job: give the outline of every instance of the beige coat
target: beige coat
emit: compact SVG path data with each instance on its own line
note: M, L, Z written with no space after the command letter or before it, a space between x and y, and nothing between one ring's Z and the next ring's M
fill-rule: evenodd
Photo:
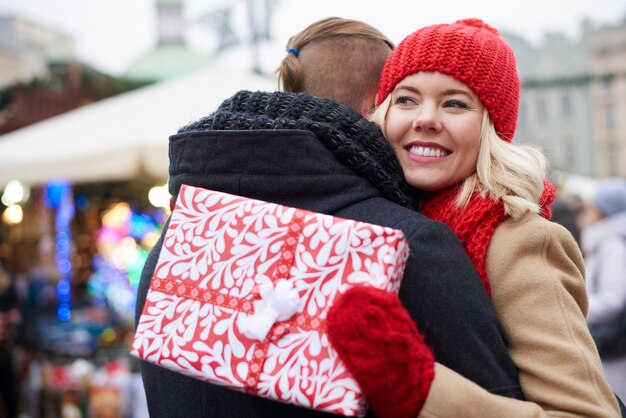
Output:
M521 401L492 394L442 365L436 363L434 380L420 417L478 417L483 418L558 417L612 418L621 416L617 402L603 375L600 359L586 324L587 303L582 256L574 239L564 227L529 213L518 221L507 221L496 229L487 252L486 265L491 287L493 303L509 345L509 352L519 371L520 384L528 401Z

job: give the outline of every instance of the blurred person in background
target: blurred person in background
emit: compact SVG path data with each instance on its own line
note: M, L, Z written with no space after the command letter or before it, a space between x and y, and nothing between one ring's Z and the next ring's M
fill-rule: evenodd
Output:
M0 418L13 418L17 416L18 398L18 379L14 365L13 350L15 339L15 332L21 321L21 316L18 306L18 299L10 276L0 263Z
M582 210L582 202L580 202L578 198L566 195L558 194L557 195L554 201L550 206L552 212L552 216L551 220L565 227L572 235L580 247L580 227L578 221L578 219Z
M616 393L623 399L626 397L626 180L618 178L611 178L600 183L591 197L586 201L580 218L581 232L581 245L585 257L586 279L589 296L589 307L587 320L601 356L606 377Z

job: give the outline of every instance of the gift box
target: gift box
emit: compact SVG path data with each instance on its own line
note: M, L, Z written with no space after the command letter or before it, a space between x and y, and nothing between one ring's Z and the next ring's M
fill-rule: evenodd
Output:
M347 416L363 416L366 410L366 402L359 388L330 344L325 329L326 314L334 299L353 285L368 285L397 294L409 251L404 234L398 230L204 189L183 185L174 208L130 352L136 357L191 377L282 402Z

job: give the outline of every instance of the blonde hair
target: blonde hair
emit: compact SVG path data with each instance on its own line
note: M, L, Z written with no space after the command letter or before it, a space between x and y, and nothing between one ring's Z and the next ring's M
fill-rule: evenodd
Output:
M539 203L544 187L544 180L547 175L548 163L542 152L534 147L510 143L501 139L496 132L494 125L485 109L483 113L480 137L479 153L475 172L465 179L461 185L459 194L456 201L457 208L465 207L474 192L478 193L483 197L488 196L503 202L505 213L513 219L517 219L528 212L539 213L541 209ZM389 95L368 118L380 127L386 138L385 119L391 103L391 95Z
M370 25L360 21L335 17L331 17L316 22L310 25L301 32L291 37L287 44L287 50L297 50L298 55L288 51L277 71L280 89L287 92L305 92L320 97L330 98L340 103L354 108L364 113L374 107L373 99L375 95L379 76L386 60L394 46L392 42L378 30ZM370 97L372 102L364 109L365 99Z

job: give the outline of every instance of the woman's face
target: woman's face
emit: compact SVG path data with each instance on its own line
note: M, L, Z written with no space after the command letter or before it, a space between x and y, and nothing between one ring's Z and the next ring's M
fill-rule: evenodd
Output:
M407 77L397 84L391 95L391 103L385 119L385 128L388 140L392 146L403 169L405 177L410 185L421 190L436 191L461 182L475 172L479 150L481 126L484 108L477 96L463 83L450 76L435 72L420 72Z

